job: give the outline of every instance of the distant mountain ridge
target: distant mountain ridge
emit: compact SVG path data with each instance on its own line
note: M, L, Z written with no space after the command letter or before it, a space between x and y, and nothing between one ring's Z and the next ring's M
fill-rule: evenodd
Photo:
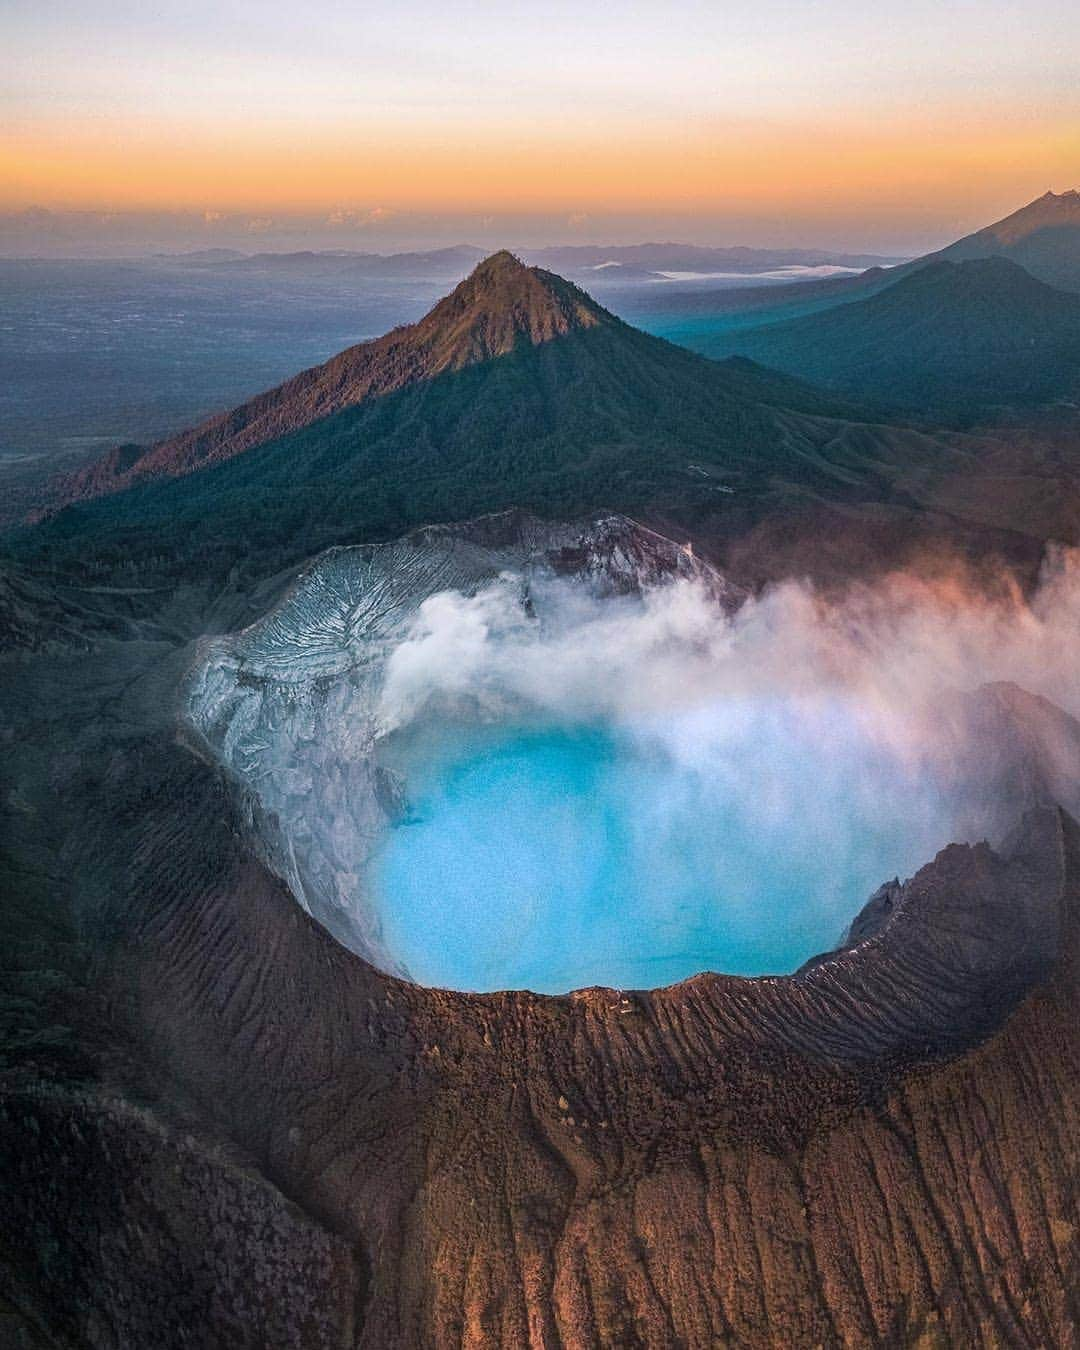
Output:
M410 250L387 253L347 248L311 248L292 250L270 250L251 253L231 248L212 248L175 252L157 252L154 259L173 265L233 272L256 271L295 271L307 269L355 273L374 277L442 275L448 270L459 267L472 267L486 256L484 249L466 243L427 250Z
M718 358L739 354L848 396L918 411L971 411L1005 405L1044 403L1080 395L1080 297L1044 284L1007 257L989 256L962 261L932 260L874 294L807 316L762 326L700 344L705 353Z
M1071 190L1058 194L1049 192L999 221L957 241L922 261L961 261L991 257L1002 257L1020 265L1038 279L1050 285L1073 291L1080 291L1080 191Z
M723 291L704 286L674 289L641 287L626 291L618 306L620 313L647 328L654 328L696 351L717 357L735 351L764 351L755 338L773 325L828 312L886 291L934 263L974 261L996 257L1019 265L1037 280L1061 290L1080 292L1080 193L1074 190L1058 194L1048 193L997 222L936 251L892 267L872 266L858 275L748 285ZM747 339L734 344L729 340L736 329ZM809 329L804 332L809 342L815 341Z
M823 249L714 246L675 242L649 242L638 244L557 245L513 250L526 262L552 270L594 273L608 263L628 277L647 277L671 270L753 273L779 267L829 265L857 268L891 265L904 259L873 254ZM179 265L238 271L261 270L272 271L308 269L357 273L374 277L442 275L456 267L473 267L488 254L476 245L466 243L435 248L386 253L352 249L310 249L248 253L226 248L211 248L178 253L157 253L157 259Z

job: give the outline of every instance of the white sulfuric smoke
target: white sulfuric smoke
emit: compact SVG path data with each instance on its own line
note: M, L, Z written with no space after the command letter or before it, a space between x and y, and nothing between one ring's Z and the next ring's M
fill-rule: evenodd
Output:
M900 573L829 598L794 580L725 611L706 580L679 579L629 596L601 598L579 580L514 569L392 609L367 657L347 668L321 662L305 684L301 646L293 664L274 647L275 677L255 680L242 659L207 665L192 718L251 789L280 833L273 860L303 903L365 956L427 982L475 988L658 984L707 968L782 971L835 943L870 891L895 874L908 875L950 841L997 840L1042 790L1080 807L1080 736L1070 718L1021 696L981 688L1006 681L1080 715L1080 552L1058 550L1030 599L1005 579L989 589L956 572ZM579 762L575 743L525 741L525 751L499 742L600 729L605 739Z
M1037 590L1030 600L1007 578L990 591L956 572L927 577L897 572L872 585L853 585L842 598L824 599L810 585L788 580L747 601L732 615L719 607L701 582L683 579L626 599L596 599L577 584L550 580L533 584L530 609L523 608L521 578L508 573L472 595L446 591L424 600L389 657L376 709L384 733L435 713L495 720L524 712L559 721L609 720L621 725L661 727L667 718L693 722L696 736L725 738L751 705L771 704L800 720L823 716L822 735L829 735L827 710L842 702L867 739L906 766L932 762L957 749L940 744L942 701L947 695L1006 680L1080 717L1080 550L1057 549L1050 555Z

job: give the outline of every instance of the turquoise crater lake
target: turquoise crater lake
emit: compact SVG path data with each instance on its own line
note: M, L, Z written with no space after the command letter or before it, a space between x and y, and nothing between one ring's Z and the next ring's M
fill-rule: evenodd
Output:
M715 716L631 729L583 726L505 728L451 736L415 756L408 775L409 811L387 834L373 861L372 880L387 947L419 983L468 990L519 988L556 993L597 984L623 988L663 986L706 970L745 975L789 973L810 957L837 944L856 911L883 880L915 870L944 830L935 793L897 773L897 766L866 741L844 709L829 709L809 722L789 708L740 709L717 738Z

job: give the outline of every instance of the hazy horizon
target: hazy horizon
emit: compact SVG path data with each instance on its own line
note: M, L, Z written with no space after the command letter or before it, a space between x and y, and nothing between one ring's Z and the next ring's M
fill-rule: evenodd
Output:
M113 258L224 248L250 253L312 249L388 253L472 245L488 251L563 246L622 246L646 243L675 243L695 246L819 250L823 253L876 255L893 260L933 251L1024 206L1042 191L1021 199L1009 198L980 211L920 222L921 212L901 210L874 230L786 216L737 217L599 212L580 216L458 213L442 215L340 209L325 213L261 215L250 212L142 212L70 211L36 207L0 213L0 258ZM1064 192L1072 186L1062 182L1050 190Z
M839 0L812 9L774 0L747 9L679 0L662 13L631 0L590 12L562 1L542 8L482 0L448 8L428 0L378 11L331 3L315 22L281 1L141 5L125 0L98 6L13 0L5 7L6 133L0 149L0 252L27 253L31 236L48 252L213 246L407 248L466 241L482 245L667 240L712 244L778 245L908 255L930 250L1077 178L1080 96L1071 55L1080 43L1080 13L1057 0L940 5L920 0L891 15Z

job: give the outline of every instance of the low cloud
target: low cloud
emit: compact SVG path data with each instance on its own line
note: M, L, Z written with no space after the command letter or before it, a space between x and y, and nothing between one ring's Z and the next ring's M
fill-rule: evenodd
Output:
M429 725L604 726L668 782L655 801L694 803L774 848L857 865L860 854L875 867L895 855L892 870L915 869L948 842L992 836L1010 827L1025 804L994 784L1007 778L1001 745L988 743L984 704L966 697L989 683L1009 682L1080 716L1080 552L1062 550L1049 560L1038 592L1029 600L1007 581L992 596L955 576L894 575L875 585L855 586L842 600L827 600L808 585L788 581L727 615L703 586L685 580L626 599L596 601L574 582L548 582L534 588L523 606L521 577L506 575L474 596L448 592L425 601L387 664L378 717L387 731ZM1053 782L1080 784L1080 738L1039 749ZM1004 732L1013 753L1017 732Z
M378 206L364 210L336 209L330 212L326 218L326 223L335 227L344 227L356 229L366 229L385 224L394 219L396 212L386 207Z

